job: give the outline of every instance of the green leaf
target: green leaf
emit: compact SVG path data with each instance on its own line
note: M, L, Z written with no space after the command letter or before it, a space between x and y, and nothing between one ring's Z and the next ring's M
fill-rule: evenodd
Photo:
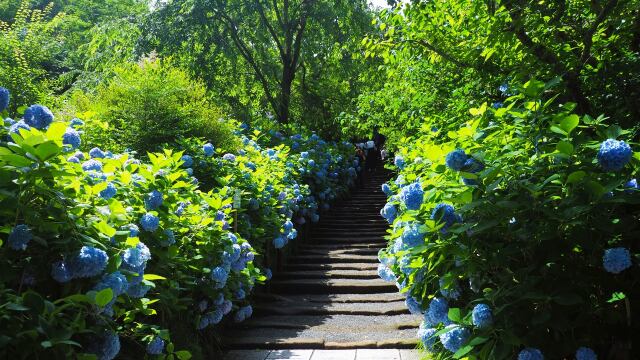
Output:
M187 360L191 359L192 356L190 352L185 350L179 350L181 351L176 351L174 354L181 360Z
M9 165L17 167L25 167L29 166L34 162L23 156L14 154L9 154L11 155L0 155L0 160L4 161L5 162Z
M36 147L36 155L40 160L45 161L58 154L62 149L53 141L48 141Z
M545 86L544 82L533 79L530 80L524 84L524 92L527 96L534 97L538 97L542 92L545 88Z
M560 141L557 145L557 150L561 153L568 155L569 155L573 154L574 150L574 145L567 141Z
M53 122L49 127L45 134L47 138L51 140L62 139L64 133L66 132L67 126L65 123L61 122Z
M459 349L454 353L453 357L456 359L458 359L462 357L468 353L473 350L474 347L470 345L467 345Z
M462 318L461 316L461 312L459 308L450 308L448 313L449 319L456 323L461 322Z
M95 223L93 224L95 228L103 234L110 238L114 236L116 233L116 229L115 229L109 225L104 221L100 221L102 222Z
M608 303L612 303L623 300L627 297L626 296L623 292L614 292L609 300L607 300Z
M551 126L550 129L552 132L565 136L569 135L568 134L566 131L559 127L554 125L555 126Z
M579 116L575 114L572 114L567 116L560 122L559 127L566 131L569 135L578 125L580 120Z
M151 274L144 274L144 280L152 281L155 280L166 280L166 278L159 275Z
M98 307L103 307L107 305L113 298L113 291L111 288L107 288L100 291L96 294L95 299L96 305L100 306Z
M581 170L577 171L575 171L570 174L567 178L567 183L575 183L580 181L586 176L586 172Z

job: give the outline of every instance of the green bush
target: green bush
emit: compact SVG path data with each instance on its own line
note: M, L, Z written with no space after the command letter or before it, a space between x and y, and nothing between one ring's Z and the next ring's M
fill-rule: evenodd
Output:
M580 347L590 347L601 358L631 358L632 336L640 331L639 324L634 320L638 295L638 250L640 189L636 179L640 156L619 143L613 164L602 153L606 139L630 139L629 132L607 122L605 117L578 116L573 111L576 105L569 103L559 106L552 100L543 99L543 93L554 85L532 80L521 86L512 85L505 103L471 109L467 120L406 140L394 160L400 175L386 190L391 199L382 213L393 225L388 249L380 253L380 275L390 281L397 281L401 290L407 294L407 304L413 313L423 313L425 320L419 333L425 347L438 359L469 357L480 359L514 359L525 348L537 348L549 359L573 358ZM492 321L482 322L479 303L489 306Z
M232 124L225 121L218 108L209 102L203 84L192 79L183 71L166 65L159 61L145 61L140 64L124 64L115 68L113 76L103 84L86 101L82 95L74 94L72 103L77 107L71 110L75 115L83 118L87 123L85 130L86 148L97 146L104 146L117 151L128 149L144 153L158 150L162 144L174 142L180 137L201 137L209 139L218 147L231 148L236 146L232 132Z
M259 269L273 242L278 249L298 236L293 222L317 221L318 202L325 207L349 188L345 185L353 182L351 147L325 143L315 135L307 139L294 135L296 152L306 148L318 160L318 164L306 164L300 172L288 160L288 140L279 135L277 147L265 148L243 135L243 146L234 157L197 138L186 138L174 145L186 150L187 154L169 150L147 154L148 162L142 162L128 153L113 153L93 147L88 153L75 150L82 140L77 127L91 128L76 120L69 123L54 120L47 109L34 107L25 114L37 114L17 122L7 118L0 130L0 358L48 358L112 359L118 354L125 358L143 358L145 352L182 360L192 357L211 358L215 356L211 341L217 324L223 321L243 321L252 315L250 296L254 286L270 278L270 271ZM304 178L301 173L317 169L317 174ZM2 89L2 104L6 103L6 92ZM302 183L314 178L314 186ZM254 139L258 140L259 131L253 131Z

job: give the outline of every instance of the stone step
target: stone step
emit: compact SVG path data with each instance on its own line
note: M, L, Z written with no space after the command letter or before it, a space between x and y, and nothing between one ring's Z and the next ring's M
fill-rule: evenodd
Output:
M293 304L304 303L320 303L324 304L329 303L368 303L375 302L377 303L405 301L405 296L397 292L389 292L387 293L361 294L324 294L284 295L265 295L264 299L268 302L284 302Z
M387 223L378 222L376 223L362 223L364 224L356 223L345 223L341 224L333 223L322 223L314 227L313 230L315 232L320 231L333 230L335 231L359 229L368 230L381 230L386 231L391 226Z
M262 304L254 306L254 313L256 317L265 316L281 315L286 316L315 315L355 315L382 316L410 314L403 300L394 302L378 303L328 303L324 304L314 303L303 303L293 304L290 302L281 302Z
M372 243L347 243L325 244L318 243L316 244L305 244L303 249L313 249L311 250L320 249L324 250L345 249L379 249L383 248L385 244L381 244L381 242L374 242Z
M345 237L333 236L322 236L318 235L311 238L314 243L331 244L363 244L376 243L382 246L386 246L389 242L381 236L377 237L359 237L349 236Z
M318 271L306 271L284 272L278 273L276 279L375 279L379 278L377 271L371 270L332 270L324 271L320 270Z
M343 263L321 264L297 263L291 263L284 266L287 271L300 271L309 270L313 271L328 270L377 270L378 263Z
M355 293L359 294L389 292L398 291L397 287L392 283L386 282L380 279L299 279L279 280L273 279L270 284L272 291L281 294L289 294L293 293L298 294L302 293L307 294L316 294Z
M314 263L319 264L344 263L378 263L378 256L368 255L337 254L336 254L334 255L299 255L291 258L289 263L301 263L310 264Z
M323 256L346 255L360 255L377 256L379 248L353 248L331 249L326 249L302 248L299 254L302 255L319 255Z
M297 315L287 316L276 315L264 317L254 318L238 325L236 329L231 329L225 332L226 344L228 348L299 348L303 345L307 348L326 348L377 347L413 348L417 345L416 332L421 318L411 315L378 316L370 315Z

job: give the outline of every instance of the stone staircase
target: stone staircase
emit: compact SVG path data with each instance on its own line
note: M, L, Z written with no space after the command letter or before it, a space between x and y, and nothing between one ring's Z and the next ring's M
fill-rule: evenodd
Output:
M381 185L390 176L381 169L367 178L363 188L357 190L350 199L338 205L322 217L321 222L314 228L310 240L300 247L296 255L290 258L283 271L279 272L270 283L271 293L262 296L261 301L254 306L254 317L224 332L224 342L228 349L359 349L365 348L396 349L416 348L416 332L420 319L408 312L404 303L404 297L399 294L395 284L382 281L377 274L377 252L387 244L384 238L388 225L378 212L386 203L386 197L380 190Z

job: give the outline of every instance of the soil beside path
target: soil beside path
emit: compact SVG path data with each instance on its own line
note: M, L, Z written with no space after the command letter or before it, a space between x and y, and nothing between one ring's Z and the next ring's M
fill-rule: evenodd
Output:
M283 272L278 273L271 282L272 293L266 296L262 303L254 305L254 317L226 331L223 342L228 349L253 350L258 349L414 349L417 342L416 333L420 318L409 313L404 303L404 298L398 291L395 284L382 281L377 274L377 252L386 245L385 236L388 225L378 212L386 203L386 197L381 190L381 185L390 175L381 169L367 178L363 187L355 191L352 197L331 210L314 229L308 244L301 246L297 254L290 259Z

